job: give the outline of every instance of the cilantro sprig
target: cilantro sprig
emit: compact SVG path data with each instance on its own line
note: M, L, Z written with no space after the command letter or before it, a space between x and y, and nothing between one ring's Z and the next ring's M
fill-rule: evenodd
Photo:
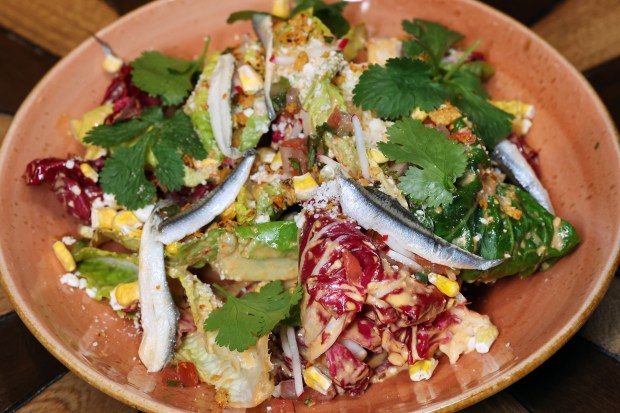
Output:
M416 37L404 43L403 47L406 57L388 60L385 66L371 65L361 76L354 90L353 102L363 109L376 111L379 116L385 119L395 120L408 115L416 107L428 112L437 109L446 99L458 107L475 125L486 145L492 148L511 132L511 115L497 108L486 100L490 97L482 85L481 77L464 66L467 58L474 50L478 43L467 49L456 63L447 65L441 62L446 52L465 37L461 34L450 30L439 24L419 19L403 22L404 31Z
M195 77L201 72L209 42L207 39L203 52L197 60L189 60L171 57L156 51L146 51L139 57L131 62L132 72L132 81L138 88L146 92L153 97L161 97L162 101L165 105L177 105L182 103L186 99L193 87Z
M160 185L171 191L180 189L183 185L184 172L183 153L198 159L203 159L208 155L195 133L190 119L183 111L177 110L170 117L166 117L160 107L144 109L140 117L111 125L100 125L89 131L84 140L87 143L109 148L112 154L105 162L100 175L103 192L114 194L116 201L130 209L137 209L151 203L155 197L156 189L154 184L146 178L145 170L148 166L147 155L150 150L155 160L154 171Z
M442 205L449 205L453 199L452 193L455 189L454 183L465 171L467 163L467 158L464 145L448 139L440 132L433 128L427 128L421 121L408 118L396 121L387 131L389 138L388 142L379 142L379 148L385 156L394 161L413 164L400 179L398 186L412 201L419 203L423 203L432 208Z
M205 322L203 327L207 331L218 331L215 341L220 346L227 347L232 350L243 351L256 344L257 340L274 329L277 324L284 321L291 322L291 314L296 314L295 307L302 297L302 290L299 284L291 295L285 288L280 281L274 281L262 287L258 292L250 292L238 298L230 294L221 287L214 283L214 287L226 296L227 301L222 307L212 312Z

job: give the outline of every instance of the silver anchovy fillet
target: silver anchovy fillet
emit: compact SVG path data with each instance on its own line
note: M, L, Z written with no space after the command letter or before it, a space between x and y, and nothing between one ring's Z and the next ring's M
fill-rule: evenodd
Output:
M244 158L230 175L215 189L189 208L176 215L165 220L159 225L160 236L159 241L167 245L195 232L204 226L208 224L233 203L249 176L253 164L256 157L256 151L252 149L244 152Z
M231 158L237 158L241 155L237 149L232 147L232 126L231 95L232 81L235 64L235 57L229 53L220 55L209 82L208 101L208 109L211 121L214 137L219 148L224 155Z
M273 80L274 64L271 60L273 53L273 28L272 19L270 15L255 14L252 19L253 27L255 31L266 51L265 58L265 76L264 87L265 101L267 108L269 119L274 120L276 116L270 94L271 85Z
M178 311L174 303L168 286L164 261L164 245L157 239L159 235L157 228L160 220L157 210L167 205L161 202L154 209L144 226L141 239L139 254L139 271L138 275L140 295L141 323L143 331L142 339L139 349L139 357L149 372L158 372L165 366L172 356L176 341L177 322L179 315Z
M541 205L550 213L554 214L554 210L548 193L536 175L534 171L515 144L507 140L503 140L493 148L492 155L502 170L525 190Z
M488 260L464 250L435 235L419 223L412 214L387 195L369 191L351 179L345 179L341 176L337 178L341 188L341 205L344 214L356 220L361 227L374 230L383 235L387 235L387 245L397 249L404 249L434 263L454 268L464 269L487 270L498 265L504 261L504 259Z

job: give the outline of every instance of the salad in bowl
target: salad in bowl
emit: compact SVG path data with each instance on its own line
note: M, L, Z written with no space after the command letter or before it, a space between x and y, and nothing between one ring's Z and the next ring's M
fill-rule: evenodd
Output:
M160 375L170 387L214 386L220 406L255 407L270 398L317 403L342 395L359 396L370 386L405 371L413 381L430 380L438 363L457 363L462 353L487 353L500 333L488 316L472 310L460 288L466 283L489 283L508 276L528 276L548 268L577 247L580 239L572 225L555 214L550 197L538 177L536 153L525 141L536 111L530 102L493 100L483 85L494 73L493 65L465 36L431 20L403 19L401 36L369 37L364 24L350 24L342 15L346 2L299 1L293 6L277 0L270 12L245 10L232 14L227 21L251 20L255 33L241 33L226 49L214 50L206 39L203 52L192 61L151 50L128 62L103 41L104 67L111 75L100 105L72 122L73 136L83 144L83 153L67 158L41 158L28 163L24 177L29 185L48 184L68 212L82 222L73 234L53 242L52 249L66 270L59 280L77 293L109 303L110 311L134 323L142 338L137 356L150 373Z

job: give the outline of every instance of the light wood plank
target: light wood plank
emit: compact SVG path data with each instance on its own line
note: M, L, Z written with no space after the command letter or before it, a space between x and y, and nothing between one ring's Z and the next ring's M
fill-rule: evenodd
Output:
M598 307L579 333L586 339L604 348L615 355L620 356L620 329L617 327L620 326L620 279L617 277L612 280L611 285L605 296Z
M136 410L108 396L85 382L72 373L68 373L38 395L29 403L17 411L20 413L39 412L57 413L86 412L108 412L123 413L136 412Z
M102 0L56 0L52 1L44 0L3 0L0 16L0 25L20 35L35 44L57 55L62 56L66 54L90 35L116 19L118 15L112 7Z
M561 53L579 70L589 69L620 55L620 2L616 0L566 0L532 28L545 39Z
M6 294L0 285L0 316L12 311L14 310ZM0 114L0 143L3 140L12 120L12 116Z

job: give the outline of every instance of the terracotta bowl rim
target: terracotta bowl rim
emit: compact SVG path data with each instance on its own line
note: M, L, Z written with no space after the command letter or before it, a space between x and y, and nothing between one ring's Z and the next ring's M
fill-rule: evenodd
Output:
M469 406L495 394L526 375L540 365L558 350L578 331L600 302L610 284L620 260L620 227L615 242L615 255L610 256L603 271L605 275L599 279L594 289L568 323L564 326L541 348L520 361L495 379L445 401L446 404L433 411L442 412L454 411ZM63 344L38 326L40 322L35 312L26 304L22 298L13 292L15 286L8 274L7 264L9 260L4 251L0 248L0 282L16 312L30 331L47 350L73 372L94 387L132 407L151 412L179 412L184 411L137 395L129 391L122 385L95 371L69 351L65 349ZM459 0L469 6L484 10L503 25L512 25L522 35L528 36L534 41L540 43L548 54L575 76L589 99L603 116L611 135L615 137L615 150L620 153L620 137L610 114L598 95L583 75L561 54L537 34L521 23L509 16L483 3L473 0ZM0 149L0 163L6 158L14 139L15 132L49 78L54 76L72 63L76 57L96 41L89 37L55 64L34 87L17 111ZM168 0L149 3L140 7L121 17L97 32L98 37L105 37L106 33L114 31L140 15L147 13L152 9L164 7L176 0Z

